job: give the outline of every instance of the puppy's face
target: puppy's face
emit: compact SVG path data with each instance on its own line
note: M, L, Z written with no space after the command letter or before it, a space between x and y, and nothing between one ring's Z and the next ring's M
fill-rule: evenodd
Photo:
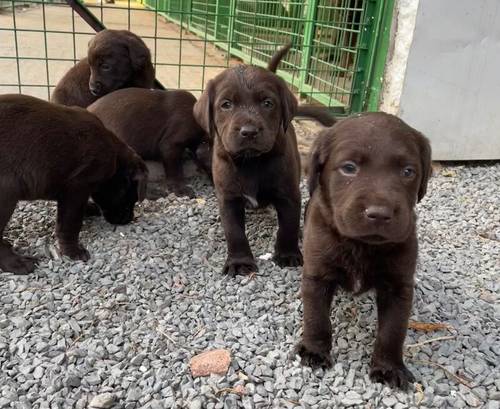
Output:
M328 202L326 208L331 210L332 222L339 232L344 236L371 244L379 244L404 241L413 230L415 221L413 209L415 203L423 197L431 170L431 150L426 138L394 116L382 113L370 113L347 119L322 134L315 145L311 161L310 190L313 191L318 183L323 192L323 199Z
M148 49L137 36L123 30L105 30L98 33L89 44L88 55L88 59L91 73L89 81L89 90L95 96L100 97L118 89L126 87L132 80L134 76L150 62L150 54Z
M93 201L101 208L104 217L109 223L121 225L126 224L132 221L134 216L134 207L136 203L144 199L147 182L147 169L145 164L140 160L133 166L120 166L112 178L102 185L99 188L92 196Z
M288 89L284 81L269 71L258 67L241 65L237 67L228 69L222 73L209 83L203 95L195 105L194 112L195 118L210 136L219 138L225 150L233 157L255 157L270 151L276 143L276 139L280 134L285 132L297 108L296 99Z

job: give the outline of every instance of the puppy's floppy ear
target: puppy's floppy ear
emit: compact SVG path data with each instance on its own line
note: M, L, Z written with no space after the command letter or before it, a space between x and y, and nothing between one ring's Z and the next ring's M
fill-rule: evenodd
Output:
M285 133L293 118L296 114L298 106L297 100L293 93L289 90L285 82L280 78L278 78L280 85L280 90L281 114L281 118L282 126Z
M331 130L323 130L318 135L311 148L307 169L308 173L308 190L311 197L319 183L320 175L329 156L333 139L333 135Z
M193 108L193 114L195 119L200 126L208 135L210 139L214 138L215 134L215 127L213 115L214 91L214 80L210 80L200 98L198 99Z
M419 149L420 154L420 158L422 170L422 177L419 188L417 198L417 202L420 202L423 197L425 196L427 189L428 180L432 174L432 167L431 158L432 152L430 143L428 139L424 135L419 132L416 132L416 138Z
M151 61L151 54L148 48L144 42L139 37L132 33L126 33L126 45L133 69L137 71L141 69L146 65L148 61Z
M155 76L155 71L151 59L151 52L141 38L132 33L125 31L125 46L127 49L129 57L134 73L132 86L144 88L152 88Z

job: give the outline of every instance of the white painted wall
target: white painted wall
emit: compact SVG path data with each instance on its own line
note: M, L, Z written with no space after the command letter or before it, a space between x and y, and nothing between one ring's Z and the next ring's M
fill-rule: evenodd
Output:
M397 115L431 139L434 160L477 160L500 159L500 0L396 0L391 37L391 43L383 83L380 110Z
M381 110L398 116L400 102L405 76L409 52L413 39L414 32L419 0L396 0L391 33L391 41L387 63L384 76L380 107Z

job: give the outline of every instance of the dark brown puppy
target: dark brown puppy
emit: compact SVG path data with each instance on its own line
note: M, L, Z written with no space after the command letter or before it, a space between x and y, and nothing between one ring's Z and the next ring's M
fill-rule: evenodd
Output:
M132 87L153 88L155 74L151 59L150 51L140 37L127 30L111 30L107 29L96 34L89 44L88 55L71 68L58 83L51 97L51 101L62 105L86 107L102 96L118 89Z
M194 154L205 136L205 132L196 122L193 115L193 107L196 101L195 97L187 91L180 90L172 91L150 90L135 88L128 88L113 92L101 98L88 107L88 110L96 115L106 127L131 147L145 160L159 160L163 162L168 189L177 195L194 197L192 189L186 186L182 166L182 157L185 150L190 149Z
M378 314L378 331L372 360L370 377L376 381L384 381L394 386L405 388L414 378L403 362L403 347L412 303L417 250L415 204L424 197L431 170L431 150L428 139L396 117L385 113L368 113L349 118L320 133L312 148L309 171L309 188L311 196L307 212L304 237L304 270L301 289L304 308L303 338L297 349L304 364L331 366L330 352L332 341L332 329L330 319L330 307L335 290L339 286L356 294L372 289L376 291Z
M143 197L147 172L144 162L129 148L102 125L96 117L83 109L59 106L30 96L14 95L2 95L0 99L0 197L0 270L21 274L31 273L34 268L34 259L17 255L3 238L4 230L19 200L57 200L57 214L56 233L61 253L73 259L87 260L90 254L79 242L78 238L88 198L92 197L110 223L123 224L132 221L135 203Z
M300 213L300 162L295 133L291 121L297 109L297 102L284 81L269 70L253 66L241 65L226 70L210 81L194 109L195 118L213 140L212 173L228 248L228 254L223 272L230 275L247 274L257 269L245 232L245 204L249 203L254 207L272 204L277 210L279 226L275 248L275 261L282 266L296 266L302 264L302 256L298 245ZM279 59L289 47L284 48L271 60L270 69L275 71Z

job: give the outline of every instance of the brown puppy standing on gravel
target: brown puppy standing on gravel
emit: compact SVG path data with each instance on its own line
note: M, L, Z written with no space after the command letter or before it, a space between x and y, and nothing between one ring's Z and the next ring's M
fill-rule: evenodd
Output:
M332 329L330 319L330 307L335 290L339 286L356 294L372 289L376 291L378 318L378 331L371 363L371 379L405 389L414 378L403 362L403 346L412 304L417 251L415 204L424 197L431 172L431 150L428 139L396 117L385 113L368 113L351 117L320 133L312 148L309 172L309 189L311 197L307 211L304 238L304 270L301 289L304 308L303 337L297 349L304 364L331 366Z
M161 160L164 167L168 190L180 196L194 197L194 192L185 183L182 165L182 159L184 152L188 147L194 154L205 136L205 132L196 122L193 115L193 107L196 101L195 97L187 91L179 90L173 91L151 90L136 88L128 88L113 92L101 98L92 104L87 109L98 117L106 127L131 147L145 160Z
M203 94L194 107L195 118L213 140L212 173L219 205L220 214L229 251L223 272L231 276L253 272L257 269L245 232L245 203L255 207L271 204L276 208L279 226L275 248L275 261L282 266L297 266L302 264L302 255L298 247L300 214L300 161L295 133L291 121L297 111L297 101L283 80L274 73L281 58L289 50L289 45L278 51L269 64L268 70L259 67L243 65L228 69L209 81Z
M18 202L22 200L57 200L57 212L56 235L61 253L73 259L89 260L89 253L79 242L79 233L89 197L100 207L107 221L114 224L125 224L133 219L135 202L142 199L147 178L147 170L144 163L134 152L103 126L97 118L83 109L59 106L29 96L17 95L2 95L0 101L0 270L26 275L34 270L34 258L17 255L3 238L4 230Z
M140 37L127 30L112 30L106 29L96 34L89 44L88 55L71 68L58 83L51 97L51 102L69 106L75 106L86 107L104 95L116 90L129 87L148 88L153 88L155 74L151 59L150 51Z

